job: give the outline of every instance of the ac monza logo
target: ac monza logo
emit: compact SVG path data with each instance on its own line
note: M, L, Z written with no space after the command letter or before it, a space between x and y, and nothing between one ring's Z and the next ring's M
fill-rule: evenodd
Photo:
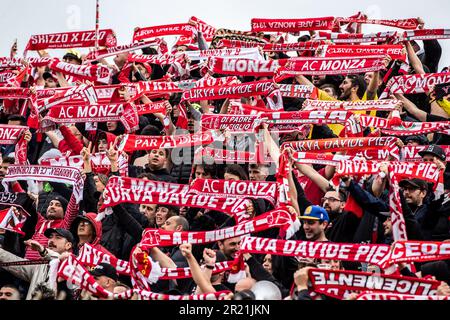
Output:
M144 236L144 239L152 246L154 246L159 245L160 241L160 236L158 231L156 230L150 230L152 231L147 231Z
M113 47L117 45L117 40L113 34L108 34L106 38L106 45L109 47Z
M107 78L109 75L109 70L105 67L100 67L98 70L98 77L104 79L102 78Z

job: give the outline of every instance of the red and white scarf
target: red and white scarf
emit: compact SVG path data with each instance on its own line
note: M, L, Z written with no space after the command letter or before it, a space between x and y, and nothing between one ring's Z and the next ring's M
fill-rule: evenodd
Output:
M233 216L238 223L249 218L246 209L250 200L231 197L222 197L180 193L164 193L147 191L140 189L132 189L109 185L109 181L104 194L104 203L103 208L114 206L123 203L150 204L157 204L175 206L183 206L208 209L214 211L221 211Z
M43 91L38 91L37 99L36 102L39 112L49 109L54 106L64 103L72 103L78 105L82 103L95 104L98 102L98 98L95 89L92 85L81 84L81 85L73 87L61 88L60 90L54 91L49 90ZM50 94L49 98L45 96Z
M324 32L318 31L318 37L314 40L330 40L336 44L347 43L351 44L352 43L380 42L395 42L393 41L402 36L400 33L395 31L390 31L374 33L370 34L354 33L334 33Z
M221 114L202 114L201 119L201 128L204 130L218 130L227 129L234 132L252 132L260 125L261 121L259 116L253 115L247 115Z
M118 147L119 151L131 152L139 150L148 150L161 149L163 148L168 149L189 147L210 144L220 138L212 131L208 131L197 134L166 136L151 136L133 135L129 134L123 135Z
M107 187L117 187L127 189L135 194L139 195L144 192L154 192L161 193L166 195L171 194L186 194L189 190L189 186L182 184L170 183L161 181L147 180L135 178L125 177L112 176L108 181Z
M13 79L17 77L16 73L15 73L11 71L2 71L4 72L0 72L0 84L1 86L5 86L11 82L9 81L13 81Z
M354 261L368 263L383 267L388 260L390 250L390 246L386 245L360 244L321 242L290 240L274 239L255 237L243 237L240 248L241 252L260 254L269 254L287 256L294 256L306 258L329 259L333 259L349 261Z
M222 86L206 87L194 88L184 92L182 97L182 101L188 100L192 102L195 101L224 99L228 98L235 99L239 99L242 97L246 97L260 95L266 95L276 88L273 82L269 80L264 80L260 81L248 82L236 85Z
M162 43L161 39L153 39L146 41L141 41L137 43L134 43L126 45L121 45L101 50L92 50L86 57L86 61L90 62L102 59L124 53L152 46L158 46Z
M171 107L170 103L166 100L162 100L164 101L153 102L146 104L139 104L135 105L138 115L152 114L157 113L162 113L164 114L169 107Z
M209 148L211 147L205 147L200 149L199 149L195 159L201 160L203 158L209 158L207 157L213 158L214 162L218 164L227 163L258 163L256 154L252 152L228 150ZM264 157L264 162L267 163L274 162L269 156Z
M386 26L399 28L407 30L413 30L418 28L419 23L417 18L399 19L390 19L392 20L384 19L370 19L359 17L351 16L353 17L344 18L340 17L336 18L336 23L339 24L355 23L362 24L374 24Z
M396 159L399 160L399 149L396 143L398 139L394 137L367 137L363 138L347 138L343 139L341 138L329 139L307 140L283 143L280 149L291 148L296 151L307 152L338 152L344 150L350 150L354 151L365 150L374 150L385 149L389 150L389 154Z
M403 53L403 45L337 45L323 45L318 48L319 56L322 57L339 57L343 56L347 57L370 56L388 55L394 60L406 61L406 53L407 52Z
M401 101L398 100L389 99L383 100L356 101L335 101L319 100L307 99L302 106L302 110L321 110L326 111L335 110L358 111L376 110L383 111L394 111Z
M358 57L343 57L321 58L313 57L315 58L295 58L289 59L285 66L278 69L274 78L274 81L278 82L284 79L300 75L335 75L363 73L380 70L384 68L383 60L383 56L362 56Z
M380 97L380 99L387 97L388 94L400 93L403 94L412 94L430 92L435 85L450 82L450 73L431 73L429 74L419 74L399 76L392 77L388 82L384 91Z
M412 41L413 40L430 40L435 39L433 40L442 39L450 39L450 29L424 29L420 30L409 30L405 31L403 35L403 39L399 39L399 41L404 40Z
M66 75L74 76L81 79L86 80L93 81L105 84L109 84L112 74L112 68L104 65L76 65L60 61L55 58L49 65L50 68L56 72L60 72Z
M225 291L227 290L203 294L181 295L171 295L159 293L155 293L150 291L139 289L132 289L134 290L129 290L119 294L114 294L114 299L131 299L135 293L138 295L139 300L148 300L146 301L153 300L224 300L225 298L231 291Z
M263 57L260 52L258 48L226 48L224 49L213 49L193 51L186 51L185 54L189 57L191 61L195 61L199 60L202 61L207 59L211 57L234 58L248 59L257 60L263 60Z
M384 275L365 272L329 270L321 269L310 269L308 272L310 281L313 290L342 300L342 295L327 292L328 289L351 290L358 291L365 291L369 290L379 292L402 294L423 295L436 295L437 289L440 284L439 281L423 279L423 278L406 277L393 275Z
M401 151L402 159L403 161L422 162L422 156L418 153L428 148L428 146L424 146L420 145L418 146L407 146L403 147ZM440 145L440 146L444 151L446 155L446 161L450 161L450 146L446 145Z
M300 31L319 30L329 30L333 29L335 18L333 17L319 17L321 18L297 19L269 19L253 18L251 21L251 27L253 32L288 32L295 33Z
M192 16L189 20L189 22L195 22L197 27L197 31L202 32L203 35L206 41L211 41L216 33L216 28L210 25L198 18L194 16Z
M36 94L38 101L44 99L51 98L58 101L58 104L69 105L82 105L89 101L88 96L83 95L88 92L84 90L80 90L84 87L88 89L89 85L82 85L75 87L71 87L37 90ZM123 87L127 88L130 95L131 101L134 101L140 97L135 84L123 84L119 85L93 86L95 92L94 97L97 97L97 104L123 103L127 102L119 96L118 91ZM71 95L69 100L59 99L69 94L68 92L72 92L77 91L78 95ZM39 104L44 105L47 103L45 102Z
M407 179L416 178L428 181L434 183L434 189L440 192L443 187L443 172L440 171L434 163L420 163L418 164L410 162L389 162L388 167L390 179L390 183L389 202L393 232L393 236L394 240L407 240L407 236L400 198L398 182L402 179ZM332 180L334 184L338 186L339 178L346 175L361 175L378 173L382 162L372 161L356 161L342 160L336 169L336 173Z
M33 94L32 94L31 90L27 88L11 87L0 87L0 99L27 99L31 98Z
M6 176L3 178L2 183L7 191L8 189L7 183L22 180L56 182L69 184L73 185L73 194L77 203L82 200L83 194L84 182L79 169L68 167L56 167L32 165L9 165Z
M83 159L81 155L76 155L72 156L68 156L55 158L46 159L42 160L40 164L46 166L53 166L55 167L60 166L76 168L80 170L84 170L84 164ZM111 164L105 152L98 152L90 155L90 161L92 169L94 173L102 173L106 175L110 172L111 168ZM118 160L119 172L121 176L128 176L128 156L125 154L119 154Z
M29 128L24 126L6 125L0 125L0 144L7 145L16 145L15 150L15 155L16 163L24 166L27 162L27 142L24 138L24 132Z
M116 270L119 274L126 275L130 275L130 267L128 261L118 259L114 256L103 252L95 248L91 244L85 243L79 250L77 258L78 261L85 266L90 267L94 267L101 263L107 263L112 265Z
M269 201L273 204L275 204L277 199L278 191L279 186L275 182L261 181L237 181L229 180L207 179L195 179L189 189L189 193L207 195L212 196L216 195L225 197L230 196L241 198L261 198Z
M45 127L52 125L49 123L80 123L93 122L120 121L124 126L127 132L132 132L138 129L139 125L139 119L137 111L133 103L126 104L93 105L64 106L58 105L51 108L49 112L42 122L42 126Z
M217 74L225 74L243 76L255 76L259 77L264 76L273 76L274 72L281 66L284 66L288 60L287 59L273 60L259 60L243 59L227 58L217 57L213 57L208 59L207 67L211 71Z
M446 132L446 130L450 129L450 121L432 122L414 122L400 121L398 125L394 125L392 119L388 119L363 115L361 115L359 119L359 126L363 128L370 127L376 128L380 128L383 133L388 135L399 136L408 136L431 133L432 132Z
M143 250L147 250L156 246L170 246L179 245L183 243L200 244L209 243L240 236L273 228L285 228L292 224L292 215L285 209L280 208L265 213L250 220L231 227L215 230L203 232L198 231L188 232L176 232L159 229L145 229L140 245Z
M170 65L176 63L183 63L185 59L185 55L183 54L174 54L167 53L163 54L148 55L136 54L129 54L127 58L128 62L132 62L145 63L163 65Z
M154 38L162 36L173 35L180 35L191 38L193 37L197 31L194 26L185 23L183 24L173 24L156 26L141 28L135 28L133 36L133 42L138 42L138 41L150 38Z
M32 35L25 49L25 53L30 50L59 49L67 48L90 47L95 47L95 30L91 31L84 31L61 33ZM116 47L117 41L113 30L109 29L99 30L98 42L99 40L99 46L106 47Z
M83 265L74 255L70 255L70 256L59 264L58 271L58 276L63 278L68 282L88 291L94 295L101 298L112 298L113 294L102 287L97 283L95 279L86 269Z
M22 231L22 227L23 227L29 215L26 211L21 210L17 208L18 215L16 215L12 207L0 210L0 229L20 234L22 237L25 236L25 232Z

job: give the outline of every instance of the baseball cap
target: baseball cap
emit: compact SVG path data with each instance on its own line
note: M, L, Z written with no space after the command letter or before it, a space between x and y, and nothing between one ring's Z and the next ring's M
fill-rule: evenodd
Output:
M411 186L414 188L420 189L422 190L426 190L428 189L428 185L426 181L416 178L412 179L406 179L402 180L399 182L399 186L402 188L407 188L405 187Z
M73 49L69 49L63 57L63 59L71 58L76 60L80 62L81 63L82 61L81 56L79 52Z
M305 210L303 215L299 217L300 219L311 220L321 220L329 222L329 217L327 211L323 208L319 206L316 205L312 205L308 207Z
M71 232L65 229L59 228L50 228L46 230L45 229L44 235L49 239L52 233L56 233L61 236L63 237L73 244L74 244L74 238Z
M105 276L112 279L116 281L118 280L118 275L116 270L111 264L105 263L99 263L95 268L90 271L90 274L94 276Z
M418 152L421 157L422 155L422 157L427 154L431 154L439 158L440 160L445 161L446 161L446 155L442 148L436 145L429 145L427 148L422 151Z

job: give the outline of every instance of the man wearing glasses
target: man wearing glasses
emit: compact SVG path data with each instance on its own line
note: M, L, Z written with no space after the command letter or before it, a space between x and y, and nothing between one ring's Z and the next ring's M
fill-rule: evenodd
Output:
M354 213L344 210L347 200L347 194L341 190L339 192L335 191L328 191L322 199L322 206L328 214L330 221L328 228L326 230L326 235L329 240L335 242L353 242L353 237L358 227L360 220Z

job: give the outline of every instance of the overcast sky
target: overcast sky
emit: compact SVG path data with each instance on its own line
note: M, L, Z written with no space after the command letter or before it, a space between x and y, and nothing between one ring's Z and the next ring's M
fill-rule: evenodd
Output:
M134 26L140 27L187 22L190 16L194 15L217 28L224 27L239 30L250 30L250 18L301 18L331 16L348 16L362 10L369 18L378 19L411 18L420 16L424 19L426 28L450 28L450 21L448 17L450 10L450 0L412 0L408 1L388 0L360 0L356 1L336 0L233 0L222 1L206 0L101 0L100 28L111 28L116 32L119 44L131 43ZM95 23L95 0L1 0L2 8L0 12L1 37L0 44L1 56L8 56L12 42L17 38L20 54L32 34L63 32L94 29ZM440 40L443 52L439 68L450 65L450 40ZM363 32L367 33L384 30L396 30L381 26L363 25ZM59 50L53 54L57 56L64 53Z

